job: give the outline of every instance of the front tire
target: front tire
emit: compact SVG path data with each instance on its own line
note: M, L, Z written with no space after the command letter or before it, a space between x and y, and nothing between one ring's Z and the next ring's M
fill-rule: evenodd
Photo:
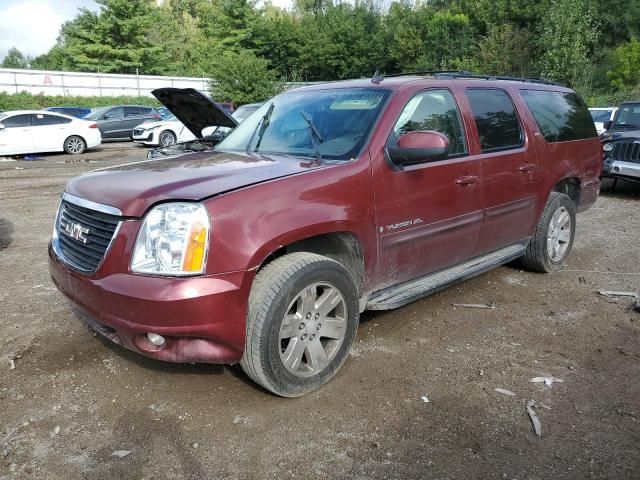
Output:
M298 397L319 388L331 379L347 358L357 330L359 315L357 288L349 272L339 263L326 257L306 252L300 252L283 256L273 261L257 274L250 294L247 321L245 349L241 364L242 368L252 380L274 393L284 397Z
M576 222L576 207L572 200L565 194L558 192L552 192L548 199L533 236L521 261L524 267L537 272L548 273L558 271L563 267L572 247L574 241Z
M168 130L163 130L159 135L159 146L162 147L167 147L171 146L175 144L177 140L175 135L172 131Z
M65 140L63 145L64 151L68 154L74 155L81 154L86 150L86 143L83 138L74 135L69 137Z

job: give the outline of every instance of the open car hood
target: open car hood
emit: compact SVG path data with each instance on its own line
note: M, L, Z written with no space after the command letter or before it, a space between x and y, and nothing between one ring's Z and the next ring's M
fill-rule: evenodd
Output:
M238 123L235 119L226 113L209 98L200 92L192 88L183 88L185 89L167 87L153 90L151 93L179 119L197 138L202 138L202 129L209 127L223 127L234 128Z

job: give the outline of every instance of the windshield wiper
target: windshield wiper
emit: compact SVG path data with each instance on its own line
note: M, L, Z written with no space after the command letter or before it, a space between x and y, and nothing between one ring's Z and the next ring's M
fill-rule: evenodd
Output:
M301 110L300 113L306 122L310 131L311 141L318 161L321 161L322 157L320 150L320 145L323 141L323 139L315 125L312 120L305 112Z
M255 147L253 151L258 151L264 133L269 126L270 118L274 109L274 103L271 103L267 111L263 116L253 133L246 146L246 152L249 152L254 139L257 135L257 142Z

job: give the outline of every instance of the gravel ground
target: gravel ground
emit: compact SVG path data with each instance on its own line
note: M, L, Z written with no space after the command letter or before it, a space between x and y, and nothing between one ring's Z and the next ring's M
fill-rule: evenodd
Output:
M0 479L118 479L385 478L408 479L498 478L519 479L570 478L638 479L640 468L640 314L632 310L632 298L600 296L597 290L640 291L640 187L626 184L603 194L594 208L579 216L576 241L566 269L553 275L530 274L512 266L503 267L396 311L364 314L350 359L334 379L321 390L300 399L278 399L252 384L238 367L166 364L143 358L92 335L73 317L70 307L49 281L46 249L60 192L69 178L93 168L145 158L147 149L126 143L110 143L80 158L54 154L43 161L0 162ZM527 401L535 399L543 435L537 438L526 410ZM452 308L452 303L494 303L495 310ZM536 376L554 376L564 381L548 386L529 382ZM495 388L510 390L514 396L497 392ZM122 457L112 455L116 451L131 452Z

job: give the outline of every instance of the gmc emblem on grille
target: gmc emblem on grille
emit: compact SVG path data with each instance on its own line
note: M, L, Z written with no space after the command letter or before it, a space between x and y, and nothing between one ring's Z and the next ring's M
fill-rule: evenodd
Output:
M88 242L87 234L89 233L89 228L83 227L81 224L68 222L63 226L63 232L68 236L72 238L85 244Z

